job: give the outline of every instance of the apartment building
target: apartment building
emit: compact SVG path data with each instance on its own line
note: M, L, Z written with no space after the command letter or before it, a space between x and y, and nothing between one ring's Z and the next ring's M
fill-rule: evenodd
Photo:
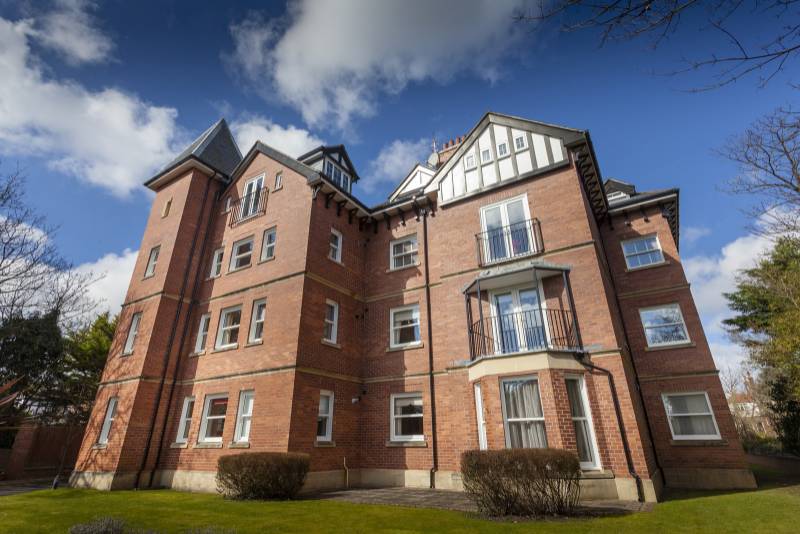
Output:
M245 451L291 451L309 453L312 465L305 490L363 486L461 487L459 459L463 450L514 447L553 447L574 450L581 460L583 497L656 500L664 487L737 488L754 487L679 256L679 191L674 189L640 192L630 183L602 179L588 132L489 112L464 136L451 140L409 171L386 202L369 208L351 193L360 177L344 146L324 146L295 158L258 142L242 156L224 120L214 125L145 185L155 193L136 266L72 480L74 486L102 488L159 487L212 491L218 457Z

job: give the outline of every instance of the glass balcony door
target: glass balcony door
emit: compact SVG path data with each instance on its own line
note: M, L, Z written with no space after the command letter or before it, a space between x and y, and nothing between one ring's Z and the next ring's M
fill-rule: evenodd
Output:
M519 197L501 203L486 207L482 209L482 223L485 241L484 252L486 262L494 262L513 257L529 254L532 250L532 237L530 233L529 217L526 197Z
M252 216L257 212L263 185L264 177L262 175L246 183L245 186L242 197L240 218L243 219Z
M542 320L543 315L540 309L539 293L536 287L494 292L492 301L494 320L495 350L502 354L533 350L547 347L546 330Z

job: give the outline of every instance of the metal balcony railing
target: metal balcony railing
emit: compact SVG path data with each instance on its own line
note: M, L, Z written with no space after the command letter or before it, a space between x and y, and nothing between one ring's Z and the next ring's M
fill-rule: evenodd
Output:
M264 187L257 189L237 200L232 204L230 212L230 220L229 225L232 227L247 220L265 213L267 203L268 189Z
M473 360L479 357L545 350L580 350L573 315L570 310L533 308L525 311L486 317L469 326L470 354Z
M492 229L476 234L477 253L479 265L484 266L512 259L544 253L544 247L539 219L534 218L509 225Z

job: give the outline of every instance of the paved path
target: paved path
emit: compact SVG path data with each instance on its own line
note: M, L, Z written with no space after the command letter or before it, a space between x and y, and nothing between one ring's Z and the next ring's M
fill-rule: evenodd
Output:
M18 494L43 489L50 488L52 484L52 479L37 479L33 480L6 481L0 482L0 497L10 495Z
M399 488L359 489L341 490L317 494L306 497L312 499L333 500L364 504L377 504L444 509L466 512L477 512L474 504L463 492L431 489ZM644 511L650 511L654 508L652 503L642 503L626 501L584 501L580 506L582 512L588 515L616 515Z

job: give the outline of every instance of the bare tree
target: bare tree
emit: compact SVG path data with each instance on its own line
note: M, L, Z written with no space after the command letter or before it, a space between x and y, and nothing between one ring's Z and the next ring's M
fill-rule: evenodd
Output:
M727 184L727 189L733 193L745 195L755 203L745 212L753 219L752 230L758 233L773 236L789 235L800 236L800 113L787 108L781 108L758 120L741 135L731 138L719 152L739 166L738 175Z
M727 43L721 50L702 52L700 57L685 59L685 67L669 74L706 69L712 72L712 82L693 90L707 90L727 85L749 74L760 74L760 84L766 84L800 54L800 9L796 0L536 0L530 9L517 12L515 19L524 22L541 22L559 19L563 31L599 29L601 46L609 41L650 37L653 47L658 46L678 29L690 17L699 17L703 22L702 30L717 32ZM746 18L752 23L747 27L769 27L762 38L736 34L732 21L737 17Z
M95 304L87 296L86 288L96 278L90 273L78 272L60 255L53 240L54 228L48 226L44 218L32 210L24 201L24 179L18 171L0 178L0 323L14 316L23 316L33 311L58 309L63 322L68 323L78 320L92 310Z

